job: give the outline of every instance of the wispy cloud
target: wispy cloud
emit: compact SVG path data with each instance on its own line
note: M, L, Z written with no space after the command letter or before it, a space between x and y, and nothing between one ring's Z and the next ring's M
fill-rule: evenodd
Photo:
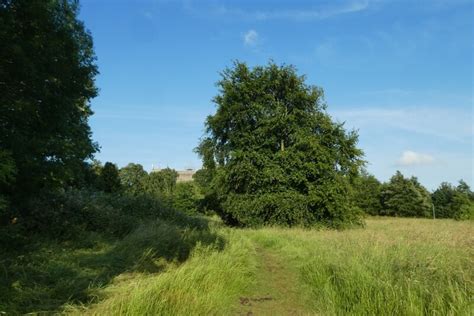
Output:
M244 45L249 46L253 46L257 45L259 39L259 35L255 30L251 29L252 30L247 31L243 36Z
M350 0L341 3L315 7L306 8L273 10L247 10L237 7L231 7L223 5L217 6L210 9L209 12L216 15L231 16L251 20L292 20L299 21L325 19L340 15L354 13L363 11L369 8L370 3L376 0ZM188 2L185 8L189 11L198 12L202 12L202 8L197 9Z
M339 110L331 111L331 113L336 119L346 121L349 126L363 130L372 129L376 129L382 131L391 128L429 136L437 139L459 143L472 144L473 139L472 122L472 113L463 109L449 108L425 107L403 106L383 108L368 107L366 108L354 108L350 110Z
M426 165L434 162L434 157L428 154L414 152L414 151L407 150L402 153L402 154L397 163L400 166Z

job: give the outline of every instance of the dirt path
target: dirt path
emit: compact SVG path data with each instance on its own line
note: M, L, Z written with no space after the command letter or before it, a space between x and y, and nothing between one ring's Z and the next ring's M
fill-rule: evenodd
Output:
M239 307L236 315L307 315L312 314L307 311L297 288L298 281L296 273L287 267L282 259L275 253L261 247L257 247L257 253L260 261L257 285L256 289L249 296L241 296L239 299Z

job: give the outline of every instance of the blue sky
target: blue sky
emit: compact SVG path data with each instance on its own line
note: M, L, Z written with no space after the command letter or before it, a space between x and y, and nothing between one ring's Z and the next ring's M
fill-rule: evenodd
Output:
M123 167L129 162L141 163L148 171L151 167L200 168L200 161L193 151L203 133L205 117L216 110L210 99L218 93L215 84L222 70L236 59L252 65L265 64L271 59L278 63L294 64L301 74L307 74L307 83L321 86L324 90L329 113L337 120L346 122L346 127L358 129L360 137L359 145L364 151L368 170L384 182L398 169L408 176L415 175L431 190L443 181L456 182L462 177L473 187L473 103L474 1L452 0L420 0L250 1L82 0L80 17L93 35L100 73L96 80L101 94L91 102L95 115L90 120L94 138L102 147L96 158L102 161L112 161Z

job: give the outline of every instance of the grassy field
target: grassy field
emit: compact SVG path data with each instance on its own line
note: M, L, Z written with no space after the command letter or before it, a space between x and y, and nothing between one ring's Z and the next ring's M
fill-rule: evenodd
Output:
M254 230L225 228L216 220L211 220L207 228L181 228L169 223L147 223L121 241L108 241L94 235L78 244L39 244L28 253L9 260L0 259L0 267L4 271L0 281L0 310L9 313L44 312L59 312L96 315L207 315L211 314L260 315L314 314L333 315L385 315L468 315L473 313L474 275L474 223L443 220L381 218L370 218L365 228L342 231L269 228Z

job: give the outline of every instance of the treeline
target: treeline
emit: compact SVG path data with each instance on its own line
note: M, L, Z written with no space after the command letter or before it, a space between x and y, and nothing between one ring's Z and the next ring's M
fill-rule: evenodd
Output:
M196 182L191 181L185 182L177 182L178 176L178 172L173 169L167 168L147 173L141 164L130 163L124 167L119 169L114 163L107 162L103 165L98 161L94 160L89 166L89 182L86 187L95 191L100 191L107 193L119 194L136 197L146 197L159 200L166 205L177 210L181 211L190 215L197 214L202 198L201 191Z
M39 235L45 237L61 239L76 239L91 232L96 232L106 236L122 237L134 230L144 221L157 220L175 223L181 226L201 227L205 222L193 216L205 211L201 206L203 199L196 182L177 182L178 174L175 170L168 168L147 173L141 165L131 163L120 169L113 163L109 162L103 164L95 160L84 164L83 174L79 183L58 188L44 189L34 196L25 196L22 204L11 204L3 209L0 231L0 247L7 248L20 246L28 242L29 237Z
M423 186L419 182L416 177L406 178L399 171L386 183L382 183L373 176L363 170L354 183L354 198L356 205L369 215L373 215L405 217L450 218L459 219L470 219L474 218L474 195L467 183L461 180L457 186L444 182L433 192L431 193Z

